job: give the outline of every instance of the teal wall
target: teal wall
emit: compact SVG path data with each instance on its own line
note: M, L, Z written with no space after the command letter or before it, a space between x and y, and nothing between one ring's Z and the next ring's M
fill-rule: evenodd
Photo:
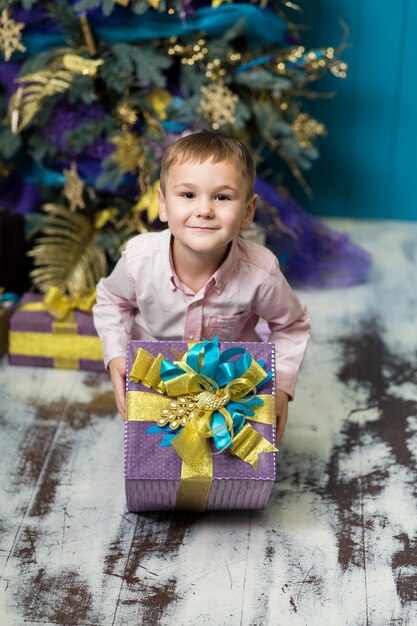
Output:
M315 196L311 202L298 192L297 196L304 206L317 215L417 220L417 0L303 0L304 16L296 21L311 25L304 38L308 45L317 47L338 46L342 36L339 18L343 19L349 27L349 45L341 57L349 64L348 78L343 81L330 77L317 84L321 90L338 91L334 100L322 100L309 106L313 115L327 126L328 136L320 142L320 157L307 176Z

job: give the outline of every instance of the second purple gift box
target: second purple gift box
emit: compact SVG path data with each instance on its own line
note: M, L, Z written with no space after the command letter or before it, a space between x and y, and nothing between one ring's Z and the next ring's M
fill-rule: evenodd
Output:
M9 360L11 365L22 365L104 371L103 355L101 342L95 331L92 314L77 310L71 311L63 321L56 321L47 310L43 309L43 296L39 294L24 294L19 306L10 319L9 348Z

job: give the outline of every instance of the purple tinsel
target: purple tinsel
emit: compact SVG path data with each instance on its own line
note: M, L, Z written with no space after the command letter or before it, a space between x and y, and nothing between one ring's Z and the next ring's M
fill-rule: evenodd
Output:
M88 120L99 120L103 117L105 113L102 107L98 103L88 104L80 101L70 104L64 96L56 105L48 121L48 125L44 127L43 132L45 139L61 151L64 156L72 156L71 148L68 144L67 132L77 128L81 122ZM114 151L114 146L103 139L97 139L93 144L86 146L79 156L94 159L101 161Z
M0 62L0 83L4 88L7 94L7 97L10 98L12 94L17 90L17 86L14 81L20 70L20 66L14 63L10 62Z
M284 268L286 275L291 282L306 287L340 287L360 284L366 281L371 264L371 258L368 252L350 240L346 234L337 232L330 228L320 220L309 214L290 197L285 196L275 189L267 181L256 179L255 191L264 202L260 202L255 219L266 229L266 242L279 258Z
M25 214L35 211L39 211L42 204L38 186L25 181L15 170L8 177L0 177L0 200L1 208L17 213Z

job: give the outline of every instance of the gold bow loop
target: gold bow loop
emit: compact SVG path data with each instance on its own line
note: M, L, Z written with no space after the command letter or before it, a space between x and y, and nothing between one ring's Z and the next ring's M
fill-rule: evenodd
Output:
M162 427L169 424L172 430L184 426L177 436L171 440L171 444L183 461L190 469L195 476L204 476L211 461L211 452L208 441L215 434L224 429L224 424L213 431L211 424L211 419L214 412L219 411L224 418L234 446L228 450L257 470L259 453L274 452L277 448L256 431L250 424L245 424L235 436L234 432L233 419L226 406L230 401L249 402L251 395L256 395L256 385L267 376L265 371L254 359L244 376L230 381L222 389L212 378L196 373L185 361L186 355L173 363L187 372L166 381L161 381L160 372L163 355L154 356L144 349L138 348L129 377L133 381L153 389L163 396L159 404L157 396L152 406L160 406L159 415L145 418L142 412L135 410L137 402L127 402L131 409L128 419L145 419L156 422ZM255 407L255 416L246 418L261 423L272 423L271 395L262 395L263 404Z
M95 287L85 291L77 291L71 296L67 296L62 289L53 286L48 288L45 294L43 302L35 302L23 304L21 308L28 311L46 311L51 314L54 318L61 321L67 317L69 313L76 309L84 312L91 313L94 304L96 299Z
M44 298L44 303L47 310L52 316L59 320L65 319L70 311L77 309L84 312L91 313L94 304L96 299L96 295L95 288L90 289L82 292L78 291L71 296L67 296L59 287L49 287Z

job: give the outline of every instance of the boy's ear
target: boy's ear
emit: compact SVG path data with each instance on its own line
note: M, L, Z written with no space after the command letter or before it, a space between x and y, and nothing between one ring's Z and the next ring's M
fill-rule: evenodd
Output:
M255 213L257 198L258 198L257 194L253 194L253 195L247 203L242 221L241 226L242 230L248 228L253 221Z
M161 222L166 222L168 221L165 202L165 198L160 188L158 188L159 213L159 218Z

